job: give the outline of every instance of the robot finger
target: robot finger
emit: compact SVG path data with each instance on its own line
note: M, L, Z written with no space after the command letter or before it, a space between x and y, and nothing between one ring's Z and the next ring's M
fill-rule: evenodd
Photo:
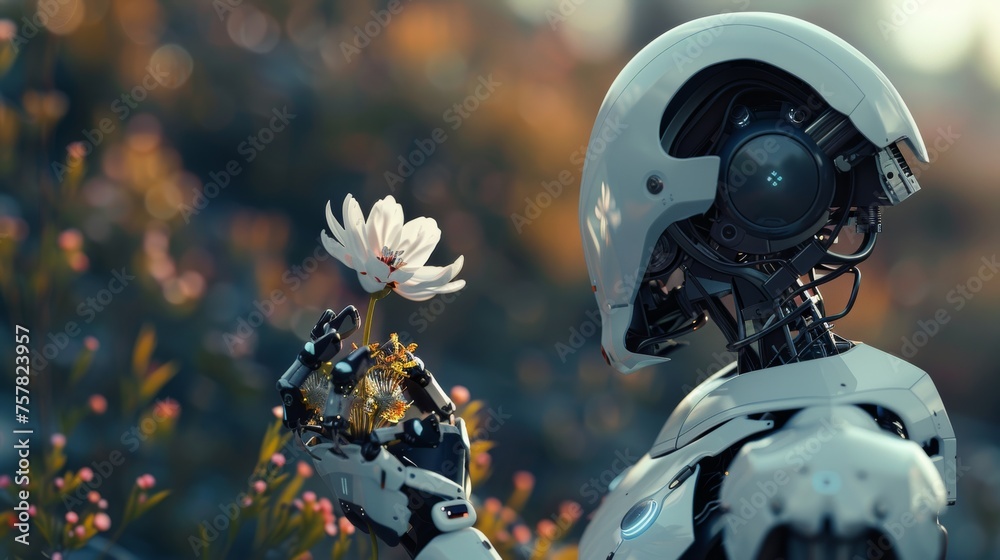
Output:
M339 397L344 395L353 390L364 369L372 359L372 352L370 346L362 346L354 351L342 360L335 364L331 372L331 398L334 394Z
M359 311L353 305L349 305L329 321L330 328L338 332L342 340L347 338L359 329L361 322Z
M451 422L456 407L454 403L436 380L434 376L425 366L421 359L414 356L414 360L418 365L407 370L407 379L406 386L414 405L422 412L435 414L443 421Z
M377 429L371 434L370 443L376 447L399 441L412 447L427 448L433 448L438 446L443 438L440 422L435 415L430 415L424 418L414 418L395 425ZM368 454L374 453L374 449L369 449Z
M326 309L317 321L310 333L310 339L315 340L327 332L326 328L332 319L336 316L331 309Z

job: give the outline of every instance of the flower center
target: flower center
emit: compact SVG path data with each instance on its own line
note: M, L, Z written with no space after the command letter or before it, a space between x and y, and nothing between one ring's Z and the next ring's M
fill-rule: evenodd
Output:
M394 251L385 246L384 245L378 259L389 267L390 273L402 267L406 264L402 259L403 250L398 250Z

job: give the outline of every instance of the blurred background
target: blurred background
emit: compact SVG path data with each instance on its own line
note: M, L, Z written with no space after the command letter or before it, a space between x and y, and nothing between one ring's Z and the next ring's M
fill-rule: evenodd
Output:
M273 388L323 309L367 304L355 274L324 254L318 242L328 199L339 219L342 199L352 192L367 213L374 201L392 194L410 216L435 217L444 235L429 264L443 265L464 254L466 288L453 297L415 303L393 296L378 304L375 338L394 331L420 345L419 353L444 386L462 385L484 404L488 438L497 444L481 462L493 474L476 488L482 497L534 489L498 537L527 543L521 525L546 534L572 500L589 515L617 471L646 452L672 408L696 383L728 362L721 336L705 328L671 363L624 377L605 366L577 228L577 193L585 146L603 96L620 69L642 46L677 23L721 11L777 11L800 17L833 31L870 57L897 86L919 125L933 161L915 166L923 191L886 215L878 249L865 265L861 297L836 331L903 357L932 374L960 435L960 501L945 517L954 558L1000 558L1000 450L997 446L996 363L1000 286L989 267L1000 244L1000 157L1000 4L989 0L899 0L789 3L766 0L712 0L699 3L577 0L426 0L331 2L312 0L0 0L0 287L3 291L0 339L12 341L14 323L31 328L35 359L31 406L37 471L63 453L73 477L46 470L54 484L88 483L84 465L102 483L84 534L59 546L83 546L78 557L97 557L91 536L125 558L195 557L202 522L210 522L246 491L278 398ZM161 488L172 492L140 518L133 506ZM246 525L234 536L233 555L256 545ZM0 446L9 450L13 415L0 416ZM823 291L831 301L845 301L848 279ZM57 503L51 530L74 530ZM123 459L107 476L97 468L117 451ZM0 344L4 367L15 360L11 343ZM312 476L302 486L324 496L325 488ZM3 473L14 472L13 454L3 452ZM3 396L13 392L12 376L4 373ZM581 521L564 538L575 543ZM333 536L315 554L329 555Z

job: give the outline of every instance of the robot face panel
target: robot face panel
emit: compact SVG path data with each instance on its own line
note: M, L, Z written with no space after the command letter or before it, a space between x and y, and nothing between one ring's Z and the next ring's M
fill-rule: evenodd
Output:
M761 237L773 240L793 237L814 226L830 205L833 197L833 169L827 159L818 155L815 146L810 146L810 141L792 134L753 131L748 137L737 138L737 147L726 149L728 157L723 163L724 182L720 190L721 200L729 215L742 229ZM734 241L736 227L722 226L719 237L724 241Z
M863 55L829 32L797 19L776 14L740 13L699 19L669 31L638 53L612 84L595 124L581 183L580 224L588 268L603 321L602 347L608 362L624 373L664 361L677 344L671 338L702 326L710 309L697 301L739 295L739 308L755 313L786 297L796 281L826 260L832 234L857 216L859 227L877 228L877 206L892 205L919 189L895 144L905 140L920 160L927 154L911 115L886 77ZM680 274L685 287L676 289L666 280ZM736 295L732 287L737 285L754 287ZM606 138L613 127L614 141Z
M791 247L816 233L827 221L836 189L835 169L831 160L810 136L788 117L765 117L757 121L751 121L756 113L741 105L737 110L733 134L719 152L721 159L718 206L721 215L712 227L712 238L724 246L744 253L766 254ZM795 115L795 108L789 114Z

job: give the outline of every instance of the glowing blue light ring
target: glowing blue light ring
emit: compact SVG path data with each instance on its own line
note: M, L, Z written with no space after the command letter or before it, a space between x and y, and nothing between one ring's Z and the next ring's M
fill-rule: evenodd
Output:
M660 503L652 498L648 498L639 502L630 509L623 518L621 526L621 534L623 539L633 539L644 533L647 529L653 525L660 511ZM626 521L634 515L638 517L626 525Z

